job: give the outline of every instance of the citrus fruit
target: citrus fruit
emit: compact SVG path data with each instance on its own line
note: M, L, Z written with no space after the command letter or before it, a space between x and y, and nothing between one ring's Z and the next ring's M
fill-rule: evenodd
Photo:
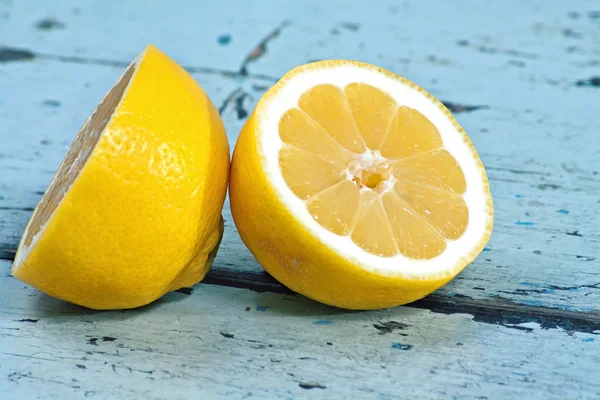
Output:
M202 279L209 268L223 233L221 213L227 187L229 160L229 149L224 127L217 111L206 94L186 71L154 46L149 46L133 62L83 125L32 216L20 242L12 271L14 276L52 296L94 309L132 308L149 303L171 290L193 285Z
M491 234L493 222L493 204L484 167L470 139L443 104L414 83L378 67L351 61L322 61L293 69L262 97L239 136L232 161L230 180L230 199L233 218L243 241L266 270L290 289L327 304L352 309L377 309L411 302L432 292L452 279L481 252Z

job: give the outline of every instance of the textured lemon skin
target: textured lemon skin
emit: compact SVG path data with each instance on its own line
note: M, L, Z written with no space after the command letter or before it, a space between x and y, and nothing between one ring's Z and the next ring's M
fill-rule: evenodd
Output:
M225 130L217 111L205 93L188 73L154 46L148 46L128 89L85 166L65 196L34 247L21 266L13 269L14 276L52 296L93 309L132 308L150 303L169 291L194 284L203 279L209 268L223 233L221 213L228 183L229 151Z
M307 68L317 68L335 65L339 61L323 61L295 68L283 77L280 82L268 91L259 102L242 130L236 144L232 160L230 178L230 200L232 215L242 240L265 270L290 289L322 303L348 309L366 310L386 308L408 303L424 297L449 282L482 251L491 234L492 224L488 225L486 234L470 254L466 255L458 265L450 266L442 275L419 278L396 275L392 276L375 273L362 268L324 244L304 227L300 221L281 201L264 171L263 158L259 144L258 122L260 110L270 101L287 79ZM436 99L428 95L451 119L470 145L475 156L479 159L471 142L446 108ZM485 171L481 165L482 172L493 220L493 208ZM379 71L413 85L425 93L423 89L383 69ZM366 64L350 62L366 68L375 68Z

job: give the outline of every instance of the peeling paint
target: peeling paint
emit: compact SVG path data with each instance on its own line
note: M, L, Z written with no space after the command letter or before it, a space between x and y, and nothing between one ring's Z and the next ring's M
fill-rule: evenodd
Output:
M451 112L455 113L470 112L483 109L489 109L490 107L486 105L464 105L446 101L442 101L442 102Z
M266 35L248 54L244 60L240 68L239 73L240 75L247 76L248 74L248 64L255 61L263 56L267 51L267 47L269 43L280 35L284 28L289 25L289 21L284 20L273 30Z
M575 86L582 87L589 87L600 88L600 76L595 76L590 78L586 79L579 80L575 82Z
M533 226L534 224L533 222L529 221L523 221L519 220L515 222L516 225L527 226Z
M217 38L217 41L219 45L224 46L228 45L231 41L231 35L227 34L223 34L225 35L222 35Z
M409 350L413 348L413 345L408 344L404 344L396 342L393 342L391 346L392 348L400 350Z
M30 61L35 59L36 55L32 52L28 50L22 49L13 48L5 47L0 47L0 63L16 62L23 61Z
M64 29L66 28L66 24L54 18L44 18L36 23L35 26L37 29L46 31L58 29Z
M319 383L313 382L300 382L298 385L300 388L309 390L314 389L326 389L326 386Z
M376 324L373 324L373 327L378 330L378 335L383 335L391 333L395 331L402 330L410 326L406 324L395 321L380 321Z

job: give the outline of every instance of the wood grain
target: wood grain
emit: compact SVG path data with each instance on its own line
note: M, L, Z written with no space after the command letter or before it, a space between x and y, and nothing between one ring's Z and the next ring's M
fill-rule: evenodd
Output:
M414 398L431 399L446 398L485 399L525 397L533 399L596 398L600 395L600 358L597 349L598 336L587 333L574 333L559 329L544 329L536 323L498 325L478 322L464 314L447 315L410 307L402 307L374 312L349 312L321 305L301 297L200 284L188 293L172 293L150 306L123 312L95 312L49 298L11 278L0 277L3 294L0 307L0 389L16 398L31 398L42 393L45 399L79 398L88 397L108 399L137 398L155 399L216 398L343 398L352 397L386 399ZM9 262L0 262L0 270L8 270Z

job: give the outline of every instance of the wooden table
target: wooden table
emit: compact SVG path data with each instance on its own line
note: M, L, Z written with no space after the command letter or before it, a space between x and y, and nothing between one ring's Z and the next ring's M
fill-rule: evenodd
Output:
M596 1L358 1L152 1L0 0L0 259L0 397L4 399L58 398L145 399L238 398L600 399L600 4ZM407 306L371 312L352 312L326 307L291 293L264 273L240 240L226 203L224 240L212 271L202 284L170 294L148 306L131 311L94 312L53 299L10 277L11 259L26 223L79 127L127 65L149 43L153 43L184 65L207 91L223 116L232 148L242 124L264 91L292 66L323 58L347 58L372 62L414 80L445 102L474 141L488 172L497 211L494 235L485 251L451 283L425 299Z

